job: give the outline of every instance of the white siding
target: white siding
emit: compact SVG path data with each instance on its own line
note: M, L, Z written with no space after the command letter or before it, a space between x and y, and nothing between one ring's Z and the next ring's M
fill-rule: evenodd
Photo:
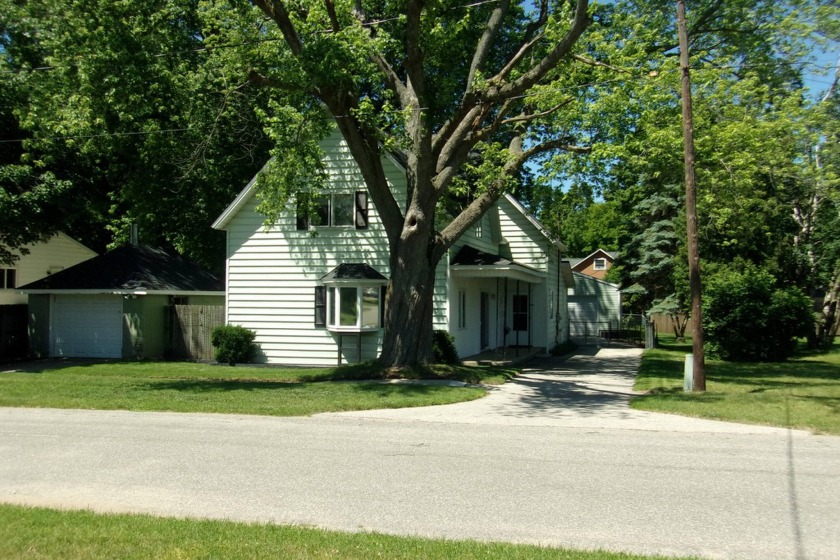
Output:
M557 290L558 273L556 264L557 256L557 248L535 224L532 220L503 196L498 203L501 234L507 245L509 255L515 263L525 265L546 273L546 278L542 283L530 285L530 340L523 340L524 333L520 333L518 342L515 331L508 334L507 341L509 345L530 343L530 345L549 351L561 340L556 331L556 322L549 314L549 300L552 290ZM520 283L518 287L518 294L529 294L528 284ZM515 281L508 281L509 293L517 293L517 288ZM561 302L559 310L561 321L565 312Z
M509 245L510 254L515 262L541 270L546 271L548 260L548 251L554 248L551 243L532 221L503 196L498 202L501 232L503 237Z
M619 286L591 277L578 273L574 273L575 281L575 286L568 290L568 302L571 320L579 324L571 324L572 333L575 334L586 327L590 330L607 328L607 322L616 328L621 318L621 300ZM588 327L582 323L589 323Z
M226 284L227 296L227 322L255 330L261 361L282 364L328 366L338 363L340 338L342 362L356 362L359 358L357 333L340 335L314 325L314 289L324 275L342 263L366 263L386 277L390 276L387 242L383 227L373 204L369 200L369 225L367 229L319 228L309 231L297 231L294 210L284 214L276 225L267 230L263 224L264 218L256 212L257 198L253 197L227 224L228 259ZM339 134L335 133L323 141L322 147L326 155L325 163L329 176L327 190L338 192L353 192L365 189L365 184L351 155ZM381 343L381 332L362 333L362 360L377 358ZM385 160L386 175L404 192L404 175L392 162Z
M244 202L226 224L228 249L227 276L227 322L256 330L262 361L281 364L327 366L341 362L353 362L359 359L357 334L344 335L339 353L339 335L314 325L314 288L325 274L342 263L365 262L385 276L390 277L387 239L375 207L369 202L369 228L362 230L318 227L315 231L297 231L293 210L282 216L278 224L266 230L263 225L263 217L256 213L256 197ZM517 281L500 278L454 279L450 274L449 261L465 243L486 252L504 256L547 273L547 279L535 284L518 282L519 294L530 294L530 335L521 332L519 343L550 349L557 338L554 319L549 319L548 304L549 289L555 289L561 306L558 310L561 320L567 321L565 310L565 286L557 287L556 257L552 259L554 270L550 270L549 258L557 249L539 228L506 199L502 199L503 212L493 207L482 219L479 227L470 229L442 259L436 270L433 299L433 328L449 330L455 337L460 356L474 355L482 350L480 317L482 292L488 294L488 348L516 344L515 332L504 337L503 326L512 324L512 299L517 289ZM327 189L336 192L352 192L365 189L364 181L340 134L336 132L322 143L329 180ZM385 170L399 204L404 204L406 187L404 171L392 161L385 159ZM375 358L381 348L382 332L362 334L362 360ZM457 296L459 289L467 292L467 321L462 329L457 324ZM499 250L502 237L510 243Z
M27 246L29 254L23 256L11 266L4 265L3 268L14 268L16 272L16 288L45 277L50 273L54 273L97 256L96 253L63 233L58 233L47 241ZM17 294L12 290L0 289L0 305L27 303L29 297L25 294Z

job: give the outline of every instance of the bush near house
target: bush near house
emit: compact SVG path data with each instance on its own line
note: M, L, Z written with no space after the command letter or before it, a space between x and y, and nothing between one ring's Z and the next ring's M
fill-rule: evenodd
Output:
M227 325L215 328L212 332L211 337L211 342L216 350L216 360L220 363L225 363L232 365L239 363L249 363L256 349L254 342L256 334L254 331L235 325Z
M813 325L812 302L802 291L794 287L779 289L773 276L761 269L748 268L742 272L725 271L711 278L704 293L703 320L708 352L713 356L729 361L785 361L796 348L796 338L807 335Z
M460 360L455 345L454 337L448 332L444 330L435 330L433 334L433 347L434 359L436 363L456 365L460 364Z

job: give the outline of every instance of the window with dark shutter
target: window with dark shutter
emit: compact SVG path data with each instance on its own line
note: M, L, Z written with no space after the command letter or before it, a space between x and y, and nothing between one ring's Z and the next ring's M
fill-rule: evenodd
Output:
M303 193L297 195L297 202L296 209L297 213L296 230L308 230L309 226L308 199Z
M355 197L355 223L356 229L364 229L368 227L368 196L366 191L357 191Z
M381 303L380 310L380 327L384 327L385 321L385 315L387 292L387 285L382 285L380 288L380 299Z
M315 293L314 318L314 327L326 327L326 311L327 305L326 290L326 286L315 286Z

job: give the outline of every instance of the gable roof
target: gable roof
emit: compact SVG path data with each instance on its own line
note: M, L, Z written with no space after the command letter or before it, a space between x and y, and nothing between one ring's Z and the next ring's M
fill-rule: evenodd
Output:
M612 262L618 256L618 252L614 251L608 251L598 248L593 252L585 257L571 258L568 259L572 268L576 267L585 261L592 259L599 255L602 255L609 258Z
M224 291L224 281L183 257L165 250L146 246L126 245L19 288L24 293L49 293L58 292L91 293L143 294L150 292L169 294L192 294L221 295Z
M531 223L547 240L560 249L561 252L565 252L567 247L555 236L548 231L543 224L532 215L528 211L518 200L508 193L506 193L502 196Z

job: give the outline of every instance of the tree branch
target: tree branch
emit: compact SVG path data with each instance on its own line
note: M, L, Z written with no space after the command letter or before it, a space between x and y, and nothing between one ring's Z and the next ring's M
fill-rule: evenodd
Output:
M315 95L319 95L320 93L318 89L304 86L300 84L294 84L267 77L260 74L254 70L250 70L248 76L248 82L259 86L275 88L290 92L301 93L309 93Z
M515 66L519 64L524 56L539 42L543 35L542 33L538 33L546 24L548 17L548 0L541 0L540 7L540 13L537 19L529 24L523 37L520 43L520 47L514 55L505 65L497 76L505 80Z
M502 125L523 122L527 122L550 115L555 112L571 103L574 99L569 99L545 111L537 113L526 114L502 120L500 124Z
M277 24L281 31L287 44L296 56L301 54L303 46L299 36L291 20L284 4L281 0L252 0L256 6L260 9Z
M334 2L334 0L323 0L332 26L332 31L336 33L340 31L340 25L338 20Z
M421 45L421 19L424 6L424 0L408 0L406 8L406 56L405 63L408 79L407 87L413 94L418 109L424 105L425 93L424 57Z
M443 252L454 244L467 229L494 204L503 193L508 180L512 176L531 158L537 155L551 151L558 150L570 151L577 153L589 153L592 148L570 144L568 139L559 139L543 143L526 150L522 150L523 140L521 135L513 138L509 146L509 150L512 156L499 171L495 178L485 192L475 198L466 209L462 212L441 231L436 240L435 251Z
M490 80L491 84L496 83L480 96L483 100L496 101L519 95L536 84L553 68L562 57L568 54L589 23L587 14L588 6L588 0L577 0L574 18L571 27L553 49L541 60L524 73L517 79L510 83L505 83L503 75L498 75Z
M574 59L585 64L595 67L602 67L616 72L629 74L633 73L629 70L618 67L599 61L580 55L573 55Z
M491 50L497 34L509 9L509 0L500 0L492 12L482 35L474 52L468 75L466 89L466 94L472 91L476 74L482 71L487 58Z

